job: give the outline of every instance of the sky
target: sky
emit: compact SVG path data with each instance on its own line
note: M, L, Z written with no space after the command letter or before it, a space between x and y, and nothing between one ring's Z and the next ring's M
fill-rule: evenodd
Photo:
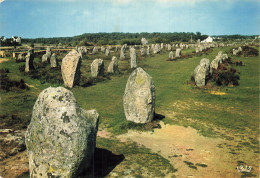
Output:
M66 37L80 35L84 33L113 32L185 32L200 32L207 35L229 35L233 34L250 35L260 35L260 0L0 0L0 36L4 36L8 38L12 36L20 36L24 38L55 37Z

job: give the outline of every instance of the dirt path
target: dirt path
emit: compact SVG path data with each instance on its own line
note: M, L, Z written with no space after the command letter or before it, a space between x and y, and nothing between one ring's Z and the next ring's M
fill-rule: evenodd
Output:
M0 58L0 63L7 62L5 61L9 61L9 59L5 58Z
M218 145L225 144L225 140L218 138L210 138L199 135L195 129L189 127L187 128L181 126L171 125L164 125L161 121L162 129L157 129L153 132L142 132L130 131L126 134L119 136L120 141L124 141L130 139L150 149L154 152L156 152L170 161L174 168L179 169L176 173L176 177L215 177L240 177L242 174L236 170L237 162L233 155L229 153L225 148L219 148ZM198 163L202 164L207 167L198 166ZM192 164L189 168L188 164ZM192 168L193 165L197 168ZM183 161L188 161L186 163ZM250 159L254 159L253 157Z
M27 151L26 150L24 151L19 153L14 156L12 156L0 162L0 178L1 176L4 178L10 178L18 176L24 173L29 171L28 159L27 155Z

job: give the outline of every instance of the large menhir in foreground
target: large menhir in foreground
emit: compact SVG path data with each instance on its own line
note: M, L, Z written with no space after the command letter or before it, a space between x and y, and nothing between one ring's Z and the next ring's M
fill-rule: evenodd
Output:
M75 177L90 166L90 162L96 145L96 136L98 128L98 124L99 116L96 110L85 111L78 106L72 92L62 87L55 88L49 87L41 92L33 108L32 119L26 133L26 144L28 153L29 161L30 177Z

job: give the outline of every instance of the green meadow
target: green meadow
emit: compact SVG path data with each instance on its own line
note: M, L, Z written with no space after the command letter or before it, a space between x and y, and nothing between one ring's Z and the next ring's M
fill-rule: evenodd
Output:
M138 66L142 67L153 79L156 90L156 106L155 111L157 115L163 116L162 122L166 124L195 128L202 136L213 138L220 138L234 142L236 146L243 150L247 150L249 154L253 153L259 156L259 84L259 57L233 57L229 52L232 47L226 47L222 48L213 48L209 51L200 55L193 53L194 49L187 49L183 50L183 54L189 54L193 57L179 59L172 61L168 61L169 52L164 50L159 54L154 54L144 57L138 56ZM123 103L123 96L128 77L131 73L129 58L129 52L126 60L119 60L119 65L120 72L114 75L106 74L106 76L98 79L94 79L90 77L90 66L92 61L97 58L104 59L106 72L109 63L113 55L119 59L119 52L112 52L108 58L104 54L86 55L82 58L81 74L86 78L81 81L82 86L76 86L71 90L75 97L80 107L87 110L92 109L96 109L100 116L99 130L105 130L111 134L112 138L97 138L97 147L111 151L117 155L123 154L125 158L115 169L119 177L124 175L124 170L127 168L137 170L130 173L136 177L141 177L141 171L137 171L140 165L145 169L149 176L160 177L167 175L173 175L178 171L172 166L168 160L163 157L158 153L154 153L149 149L130 141L124 144L117 139L117 136L126 133L130 130L149 132L160 128L154 128L147 125L136 124L126 121L124 114ZM24 79L29 89L27 90L21 90L11 89L9 92L1 91L0 109L1 117L0 128L24 129L29 124L33 106L40 92L50 86L54 87L63 86L63 84L44 82L24 74L18 69L25 63L15 63L14 58L9 60L0 64L1 69L9 68L9 72L7 75L10 79L18 81ZM194 70L202 58L208 58L211 62L220 50L232 57L243 62L244 66L234 66L240 73L239 86L218 86L212 83L210 87L197 88L190 80ZM84 86L84 80L91 80L91 85ZM65 54L58 55L59 65ZM239 152L230 147L240 160ZM35 62L41 61L41 57L36 55ZM160 120L154 120L154 125L158 124ZM109 175L113 174L112 170ZM56 75L60 75L58 71Z

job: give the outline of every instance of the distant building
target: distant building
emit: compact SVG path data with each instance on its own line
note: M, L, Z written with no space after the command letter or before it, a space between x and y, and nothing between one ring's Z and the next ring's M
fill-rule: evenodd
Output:
M16 43L21 44L21 37L16 36L12 36L12 41L14 42L18 42Z
M6 38L3 36L2 35L1 40L2 42L6 42Z
M213 38L209 36L209 37L202 41L200 42L203 43L212 43L213 42Z
M148 41L144 38L142 38L141 41L142 45L144 45L148 44Z

